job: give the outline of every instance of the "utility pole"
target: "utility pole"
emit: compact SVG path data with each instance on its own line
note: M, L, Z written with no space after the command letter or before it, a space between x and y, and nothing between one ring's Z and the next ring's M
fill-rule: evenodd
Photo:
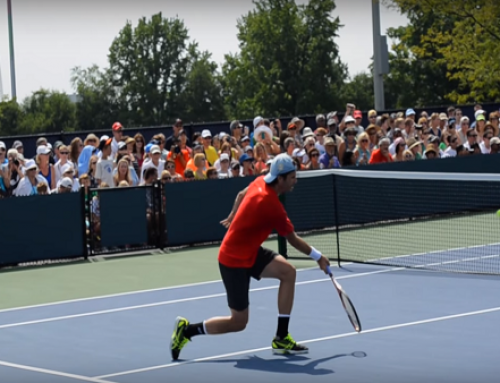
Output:
M374 92L375 110L380 111L385 110L384 89L383 79L382 44L381 28L380 15L380 0L372 0L372 14L373 36L373 53L374 65L373 70Z
M14 45L13 31L12 12L12 7L11 0L7 0L8 14L9 41L10 55L10 63L11 85L11 98L13 99L17 97L16 84L15 64Z

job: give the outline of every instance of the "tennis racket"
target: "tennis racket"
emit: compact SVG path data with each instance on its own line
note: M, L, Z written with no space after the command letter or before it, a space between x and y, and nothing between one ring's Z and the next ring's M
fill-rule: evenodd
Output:
M338 282L334 277L329 266L328 265L327 271L339 295L342 304L348 316L348 317L356 332L361 332L362 327L358 316L354 306L351 301L349 297Z

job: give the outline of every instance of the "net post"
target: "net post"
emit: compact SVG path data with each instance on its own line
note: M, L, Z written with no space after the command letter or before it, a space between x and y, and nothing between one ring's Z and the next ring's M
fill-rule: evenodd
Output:
M287 243L286 238L283 237L278 234L277 238L278 242L278 250L279 254L288 259L287 248ZM279 200L286 209L285 203L286 201L285 194L283 194L279 196Z
M340 254L340 247L339 226L338 201L337 192L337 176L336 174L332 174L333 180L333 193L334 205L335 225L336 239L337 253L337 262L339 267L341 267Z

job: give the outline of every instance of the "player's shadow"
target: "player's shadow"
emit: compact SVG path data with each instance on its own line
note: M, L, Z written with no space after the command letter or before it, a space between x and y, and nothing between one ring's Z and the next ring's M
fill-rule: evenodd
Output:
M278 373L302 374L313 375L326 375L335 373L335 371L327 368L316 368L321 364L330 360L351 356L358 357L366 357L366 353L362 352L357 352L349 354L339 354L319 359L312 360L305 356L287 356L270 359L261 358L255 355L240 359L225 359L208 361L204 361L201 363L224 363L229 364L234 363L234 367L239 369ZM305 361L309 361L304 364L300 363Z

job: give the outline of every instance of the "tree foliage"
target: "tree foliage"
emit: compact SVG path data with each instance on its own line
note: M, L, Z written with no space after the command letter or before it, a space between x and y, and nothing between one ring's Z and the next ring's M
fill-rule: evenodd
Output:
M298 5L292 0L254 0L255 9L242 17L237 23L240 53L227 55L222 71L225 101L230 117L249 118L257 114L274 115L294 115L319 111L340 106L341 88L347 75L346 66L340 61L338 49L335 39L341 26L338 18L332 18L331 14L335 9L334 0L310 0L306 5Z
M410 24L403 35L403 41L411 41L410 47L417 60L429 63L435 78L441 86L434 89L440 93L444 88L443 96L453 102L458 103L493 101L500 99L500 40L500 8L497 0L474 0L465 2L450 0L387 0L410 18ZM432 94L424 94L426 104L433 103ZM417 39L413 41L407 39L413 34ZM444 78L448 81L448 85L442 83Z

